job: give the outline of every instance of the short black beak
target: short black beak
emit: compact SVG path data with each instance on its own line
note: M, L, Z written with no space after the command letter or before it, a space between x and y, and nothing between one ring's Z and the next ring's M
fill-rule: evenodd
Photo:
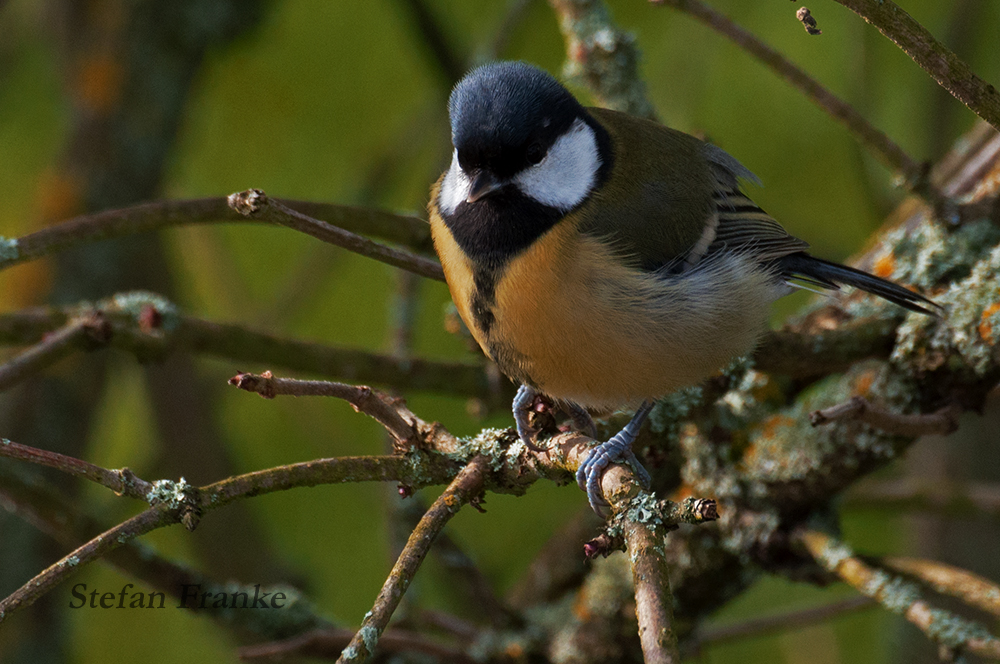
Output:
M484 169L479 171L477 175L473 179L467 199L467 203L473 203L502 187L504 183L496 178L494 174L489 171Z

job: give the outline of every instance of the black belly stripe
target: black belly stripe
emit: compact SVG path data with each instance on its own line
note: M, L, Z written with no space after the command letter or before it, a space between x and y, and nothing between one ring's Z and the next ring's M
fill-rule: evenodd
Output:
M476 326L480 329L484 336L488 338L495 321L495 315L493 310L495 303L495 292L497 277L497 271L489 268L476 268L473 275L474 281L474 289L470 297L470 307Z

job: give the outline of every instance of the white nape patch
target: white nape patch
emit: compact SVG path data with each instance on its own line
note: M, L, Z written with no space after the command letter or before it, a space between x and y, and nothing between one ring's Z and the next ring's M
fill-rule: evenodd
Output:
M592 128L578 118L563 135L558 138L541 162L517 174L512 180L523 194L542 204L565 211L581 203L594 186L601 163L596 138Z
M460 203L466 201L471 191L472 181L464 171L459 164L457 149L453 152L453 159L442 183L439 198L439 206L446 215L452 215Z

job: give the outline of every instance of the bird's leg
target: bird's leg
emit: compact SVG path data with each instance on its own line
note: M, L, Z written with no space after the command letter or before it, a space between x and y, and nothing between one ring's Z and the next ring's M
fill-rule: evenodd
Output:
M576 430L588 435L592 438L596 438L597 434L597 429L593 419L587 409L575 403L569 402L564 402L561 407L570 417Z
M521 385L517 392L513 401L512 409L517 432L520 439L531 451L543 451L532 440L532 436L536 433L529 423L529 416L538 393L535 389L527 385Z
M590 453L578 470L576 476L578 484L587 494L588 500L593 510L603 518L602 508L608 504L602 494L600 483L603 472L611 463L624 462L632 466L641 484L645 487L649 486L651 479L647 472L638 461L632 449L632 445L652 407L652 401L645 401L635 413L631 420L621 431L606 442L601 443L592 449Z

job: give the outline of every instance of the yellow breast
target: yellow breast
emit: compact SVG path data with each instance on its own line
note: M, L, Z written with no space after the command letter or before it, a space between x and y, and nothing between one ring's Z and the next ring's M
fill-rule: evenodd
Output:
M630 405L700 382L739 355L748 352L764 329L770 301L776 296L773 278L751 260L727 255L689 274L667 278L628 266L605 244L579 232L571 214L510 261L497 278L492 306L493 322L488 332L478 326L470 306L476 292L473 265L452 237L442 219L432 211L430 227L456 307L482 348L514 379L528 382L548 396L593 408L607 409Z

